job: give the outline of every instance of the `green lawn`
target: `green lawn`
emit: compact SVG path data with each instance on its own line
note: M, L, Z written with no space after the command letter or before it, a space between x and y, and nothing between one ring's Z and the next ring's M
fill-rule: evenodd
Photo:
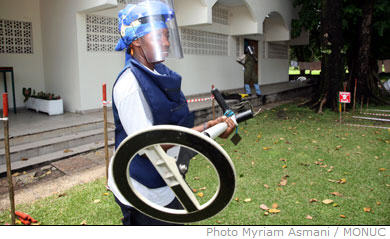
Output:
M382 82L383 83L390 79L390 73L381 73L380 72L379 77Z
M230 156L235 166L237 183L234 198L227 208L214 217L193 224L208 225L212 224L225 225L340 225L390 225L390 131L383 129L349 127L338 123L339 114L327 111L321 116L306 108L300 108L293 105L284 105L261 114L238 127L243 140L236 147L229 140L218 140ZM61 197L55 196L30 204L17 206L17 210L28 213L45 225L79 225L84 222L89 225L105 225L120 224L121 213L111 194L105 195L104 178L95 182L75 187ZM203 203L211 197L217 185L213 169L206 160L198 157L191 162L187 179L192 188L196 190L195 195ZM1 225L9 221L9 212L0 212ZM351 123L368 124L368 122L353 120L348 112L344 120ZM268 213L260 207L263 203L271 209L274 203L276 213ZM325 205L327 199L334 201ZM389 106L380 108L390 110Z
M300 75L300 70L296 68L292 67L289 67L289 75ZM320 75L321 70L314 70L310 72L310 70L305 70L305 74L310 74L311 72L311 75Z

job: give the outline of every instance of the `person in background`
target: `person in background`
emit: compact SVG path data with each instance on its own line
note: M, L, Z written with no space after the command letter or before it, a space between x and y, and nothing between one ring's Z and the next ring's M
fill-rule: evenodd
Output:
M224 122L228 123L228 129L219 137L226 138L233 132L235 125L230 118L223 116L194 127L193 116L190 112L185 98L181 90L181 76L161 63L170 55L181 59L182 54L175 17L175 12L169 2L146 0L136 4L129 4L118 14L120 38L116 47L117 51L125 50L125 66L118 76L113 87L112 102L115 127L115 149L129 135L154 125L168 124L188 127L200 132L219 123ZM135 190L142 194L145 198L158 205L169 208L180 209L182 205L146 156L137 155L131 162L129 169L132 183ZM108 185L122 211L124 217L122 221L124 225L173 225L167 222L160 221L143 214L129 204L118 192L109 174ZM162 145L163 149L169 152L170 146Z
M244 86L246 94L251 95L251 86L255 87L255 91L257 96L262 98L263 103L264 105L264 96L262 96L260 88L258 82L258 76L256 72L257 63L258 61L251 46L247 46L244 51L244 56L238 59L237 58L237 62L244 66Z

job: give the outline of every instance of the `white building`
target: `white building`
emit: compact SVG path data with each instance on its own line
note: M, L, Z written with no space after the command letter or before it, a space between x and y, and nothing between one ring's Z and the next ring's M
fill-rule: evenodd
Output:
M101 108L102 100L102 84L107 83L110 99L113 84L124 63L124 53L113 51L118 38L117 21L117 12L127 4L138 0L0 0L0 66L13 66L15 74L16 107L24 107L22 87L54 93L63 97L65 111L82 112ZM182 88L186 96L208 92L213 84L221 90L243 88L243 68L235 60L243 52L245 42L256 46L259 60L258 71L260 85L279 83L288 81L288 47L292 42L290 38L291 20L297 17L291 0L174 0L184 54L184 58L180 60L167 60L166 65L183 76ZM8 91L11 92L9 77L7 77ZM0 91L4 92L3 85L0 83Z

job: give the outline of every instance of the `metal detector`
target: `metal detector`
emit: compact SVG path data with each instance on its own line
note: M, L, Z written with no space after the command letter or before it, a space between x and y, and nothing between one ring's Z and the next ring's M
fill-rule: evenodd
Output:
M120 144L111 160L109 170L114 183L115 189L120 196L136 209L149 216L161 220L176 223L186 223L204 220L217 214L227 206L233 197L235 190L235 170L231 159L224 149L216 142L212 140L222 134L227 128L227 123L220 123L201 133L191 129L179 126L167 125L162 125L154 126L129 136ZM182 205L184 209L172 209L160 206L148 200L135 190L130 179L129 170L130 163L137 154L142 155L146 155L166 183L172 190ZM219 185L215 193L210 200L201 205L198 201L189 185L185 181L181 168L189 163L190 159L197 154L199 154L206 158L213 166L218 176ZM212 93L224 112L229 112L233 115L231 117L236 124L253 117L252 109L236 114L232 113L218 90L214 89ZM178 145L190 152L186 154L186 158L177 160L169 155L162 149L160 145Z

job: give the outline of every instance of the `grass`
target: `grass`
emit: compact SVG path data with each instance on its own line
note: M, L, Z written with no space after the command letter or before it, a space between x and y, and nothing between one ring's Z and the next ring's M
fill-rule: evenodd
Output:
M301 74L299 69L298 68L290 67L289 68L289 75L299 75ZM311 70L305 70L305 74L307 75L311 74L312 75L320 75L321 71L322 70L315 70L309 71Z
M34 218L42 225L79 225L83 224L94 225L117 225L121 224L120 218L122 217L121 211L114 201L112 194L107 192L105 188L105 179L103 178L90 183L79 185L72 188L64 193L52 196L35 202L31 204L16 205L16 210L30 214ZM0 221L10 222L9 212L2 212L0 215Z
M383 83L384 83L388 80L390 79L390 73L381 73L380 72L379 77L382 82Z
M236 189L234 198L228 207L214 217L193 224L200 225L318 225L388 225L390 221L390 131L383 129L350 127L341 125L337 122L339 116L336 112L327 111L319 115L305 108L300 108L293 105L285 105L261 114L238 127L243 140L236 147L229 140L218 140L230 156L235 165L236 175ZM57 195L31 204L18 205L16 209L28 213L45 225L79 225L84 222L89 225L118 225L122 216L119 208L115 203L111 194L105 196L104 178L94 182L74 187L61 197ZM198 157L192 161L187 176L188 183L196 190L196 196L202 204L209 199L216 190L217 182L212 165ZM276 203L279 213L266 215L264 210L260 209L261 203L270 207ZM366 122L354 120L348 112L344 120L351 123L368 124ZM9 222L9 212L0 212L0 222ZM322 203L324 199L334 200L329 204ZM305 219L309 214L313 219ZM204 193L201 198L199 192ZM381 109L390 109L388 106ZM337 196L331 194L336 192ZM282 180L283 176L287 181Z

